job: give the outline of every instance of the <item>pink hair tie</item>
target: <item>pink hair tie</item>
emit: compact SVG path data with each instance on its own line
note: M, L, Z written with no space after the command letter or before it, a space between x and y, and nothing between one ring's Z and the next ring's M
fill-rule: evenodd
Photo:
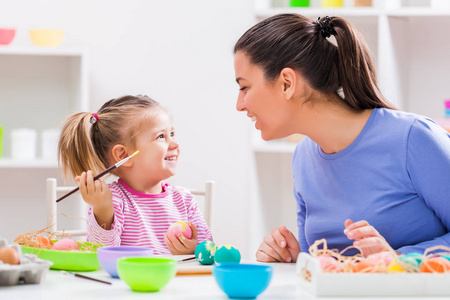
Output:
M96 123L98 119L98 115L95 113L93 113L93 115L90 120L90 121L91 124L95 124Z

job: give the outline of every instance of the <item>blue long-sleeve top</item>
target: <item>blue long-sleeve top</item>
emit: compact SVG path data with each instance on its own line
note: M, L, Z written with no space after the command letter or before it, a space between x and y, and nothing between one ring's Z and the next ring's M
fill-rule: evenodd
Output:
M325 238L329 248L341 250L354 243L343 234L345 219L367 220L387 241L391 246L402 254L413 252L423 252L426 248L438 245L450 246L450 134L428 118L417 115L389 109L374 109L359 136L345 150L332 154L325 154L316 143L306 137L296 147L292 163L294 179L294 192L297 200L298 234L301 251L307 252L309 247L317 240ZM348 256L355 253L347 252Z

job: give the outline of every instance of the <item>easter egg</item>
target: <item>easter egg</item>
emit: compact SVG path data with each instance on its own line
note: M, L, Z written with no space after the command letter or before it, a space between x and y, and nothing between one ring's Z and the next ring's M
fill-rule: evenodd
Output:
M54 243L51 249L56 250L70 251L73 250L79 250L79 248L78 243L74 240L69 238L65 238Z
M399 263L398 260L393 260L388 266L387 273L397 273L404 272L404 270Z
M357 273L376 273L381 272L381 269L379 267L377 270L377 262L367 259L364 259L354 264L352 268L352 272Z
M210 265L214 263L214 258L217 247L214 242L207 240L209 241L204 241L198 244L195 250L195 256L200 263L204 265Z
M15 265L21 264L20 263L20 258L19 254L16 249L15 249L11 247L3 247L1 248L0 249L0 261L1 261L6 264Z
M389 265L390 262L394 260L393 254L392 253L387 251L382 251L384 252L375 253L368 256L367 259L375 263L382 263L386 266Z
M216 263L239 263L241 259L241 255L238 249L233 246L229 244L227 244L220 247L216 250L214 258Z
M43 236L36 236L33 240L35 243L35 247L45 249L51 249L53 245L53 243L50 239L50 238Z
M404 258L408 258L409 260L411 258L417 261L417 262L420 266L420 262L421 263L423 259L423 255L420 253L416 252L412 252L407 254L406 255L405 253Z
M183 222L176 222L172 224L171 224L167 232L168 235L173 235L177 237L181 233L188 239L190 239L192 236L192 231L190 227L187 223Z
M440 273L449 272L450 270L450 261L445 258L441 257L433 257L422 261L421 265L420 266L420 270L421 272L434 273Z
M323 255L315 257L319 260L322 271L327 272L340 272L339 263L335 258L329 256L328 256Z

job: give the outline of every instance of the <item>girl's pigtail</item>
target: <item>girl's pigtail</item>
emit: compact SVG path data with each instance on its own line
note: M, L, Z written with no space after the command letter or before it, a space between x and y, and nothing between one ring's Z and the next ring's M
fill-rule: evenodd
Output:
M69 173L74 178L85 171L92 170L94 174L98 174L106 168L99 158L92 143L90 131L92 126L96 126L96 124L91 125L90 121L93 115L89 113L76 113L67 118L63 124L63 125L58 146L58 156L66 180Z
M352 26L345 20L338 17L330 17L332 26L338 47L339 69L339 79L345 99L343 100L351 107L358 109L366 109L370 108L383 107L395 109L391 104L387 102L381 93L377 85L376 73L374 64L367 46L363 39L358 31L354 30Z

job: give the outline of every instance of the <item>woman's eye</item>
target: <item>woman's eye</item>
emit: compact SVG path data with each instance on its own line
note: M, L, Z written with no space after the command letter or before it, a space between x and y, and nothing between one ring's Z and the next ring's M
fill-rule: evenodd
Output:
M247 88L247 87L243 87L238 90L243 91Z
M164 138L164 134L159 134L161 135L157 136L157 139Z
M175 131L171 132L170 136L173 137L175 136L175 132L173 132Z

